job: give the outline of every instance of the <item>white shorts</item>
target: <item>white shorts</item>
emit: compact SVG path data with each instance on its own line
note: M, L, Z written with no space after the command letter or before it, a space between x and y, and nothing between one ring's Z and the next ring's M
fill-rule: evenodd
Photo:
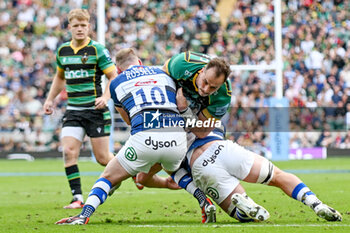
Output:
M117 155L118 160L126 171L133 176L139 172L143 172L147 173L155 163L160 163L165 170L170 171L176 171L179 167L186 154L187 147L186 134L184 131L178 132L159 132L142 131L130 136L130 137Z
M206 193L213 198L215 202L219 204L226 199L229 195L237 186L240 180L243 180L249 173L254 162L255 153L254 153L231 141L227 140L224 141L216 142L209 146L205 152L194 161L192 168L192 175L196 185Z

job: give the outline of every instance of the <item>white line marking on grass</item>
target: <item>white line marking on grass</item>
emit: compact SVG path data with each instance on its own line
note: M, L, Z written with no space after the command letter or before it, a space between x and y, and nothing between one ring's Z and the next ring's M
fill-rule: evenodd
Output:
M66 176L64 172L60 172L56 171L57 172L0 172L0 177L11 177L30 176ZM350 170L343 169L341 170L334 170L328 169L320 170L322 169L317 170L313 169L308 170L306 169L301 169L299 170L295 169L293 170L284 170L292 173L303 174L335 174L350 173ZM101 171L92 171L86 172L82 171L81 170L80 175L85 176L98 176L103 172ZM167 177L166 176L168 175L163 171L160 172L159 175Z
M155 191L141 191L137 190L133 191L121 191L117 190L115 193L119 195L119 194L121 195L120 198L124 198L127 195L132 195L136 196L143 195L157 195L161 194L172 195L179 194L179 192L175 192L172 190L167 190L163 189L165 190ZM51 192L40 192L40 195L57 195L57 191L53 191ZM30 192L24 191L22 192L16 192L16 195L29 195L34 193L32 192ZM2 192L0 189L0 196L4 196L13 195L13 192ZM118 200L118 199L119 198L115 199Z
M184 228L201 228L205 227L210 228L231 227L235 227L238 228L242 227L246 228L253 227L251 228L268 227L326 227L350 227L350 225L348 224L284 224L286 225L280 224L258 224L260 225L254 224L256 225L248 224L233 224L213 225L203 225L197 224L199 225L129 225L129 227L138 228L179 228L177 227Z

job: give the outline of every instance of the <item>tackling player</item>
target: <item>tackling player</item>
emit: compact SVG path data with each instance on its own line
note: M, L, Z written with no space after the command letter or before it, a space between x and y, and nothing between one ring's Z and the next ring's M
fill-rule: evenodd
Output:
M139 172L148 172L151 166L158 162L169 173L178 169L184 157L187 148L186 133L182 127L177 127L167 128L166 122L184 120L179 116L176 104L176 87L174 82L165 72L158 68L142 66L133 49L121 49L116 56L116 61L118 69L121 73L117 78L113 80L110 86L111 95L118 110L126 123L131 124L131 135L124 146L112 160L108 164L104 171L94 185L85 204L81 213L75 217L61 219L55 224L67 224L71 225L80 224L87 224L90 217L99 205L105 201L112 187L120 183L124 180L135 175ZM150 124L155 121L157 119L157 124ZM151 119L147 118L151 115Z
M203 190L208 194L231 216L243 222L253 220L265 220L269 217L269 213L261 206L258 205L246 195L243 187L239 184L239 180L250 182L264 183L279 187L288 195L298 200L311 207L317 215L329 221L341 220L341 216L337 211L321 202L309 189L301 180L294 175L282 171L276 167L270 162L264 158L247 150L235 143L228 141L224 141L227 145L224 152L220 150L213 152L202 164L206 165L207 169L198 169L196 174L192 174L197 184L193 184L191 175L189 170L181 168L171 175L176 183L190 193L194 194L193 190ZM203 70L197 70L193 67L204 67L204 71L207 71L205 64L206 55L188 52L174 56L164 66L166 71L173 77L177 75L178 84L183 90L179 89L177 97L177 104L181 113L194 107L194 111L186 113L197 115L201 120L205 116L215 116L218 110L223 109L226 103L229 106L230 87L229 82L225 82L219 89L213 92L207 91L209 87L206 75L200 75ZM204 134L196 135L198 136L190 148L189 155L190 159L193 152L192 161L189 159L191 167L194 162L213 143L217 140L223 141L223 137L214 136L212 132L210 136L199 138ZM139 173L137 177L138 182L147 186L158 187L157 183L160 178L155 175L158 170L154 169L156 171L147 174ZM203 180L212 181L221 192L216 195L215 189L210 189L211 186L202 182ZM221 167L212 170L212 163L216 165L216 158L220 163ZM226 154L226 160L221 160L222 156L216 156L216 152ZM205 130L205 136L213 129ZM205 222L205 208L201 208L204 213L203 218ZM200 95L204 93L210 95L205 97ZM224 178L219 174L225 174ZM199 200L201 199L195 196Z
M211 58L205 54L188 51L174 56L166 62L163 68L176 82L178 89L176 98L178 108L182 116L188 116L188 120L196 120L205 121L209 119L214 120L220 120L225 114L230 106L231 98L231 84L228 78L230 72L230 68L227 62L221 58ZM198 200L202 213L202 223L215 222L216 217L215 207L200 189L193 184L191 176L187 171L181 169L172 175L177 183ZM154 166L148 174L142 173L138 174L138 179L142 179L143 183L148 187L152 187L154 183L159 187L157 183L161 179L154 178L153 174L155 174L161 169L160 166ZM199 128L193 127L190 129L193 134L188 134L188 138L189 144L196 137L204 137L209 134L214 127Z
M202 121L209 119L221 119L226 113L230 105L232 92L231 87L231 83L228 77L231 71L228 63L223 58L211 58L207 55L189 51L176 55L171 58L164 64L163 68L176 82L178 89L182 87L182 92L187 101L181 101L181 103L177 103L180 112L184 115L193 116ZM214 127L206 127L208 128L192 129L190 130L198 137L204 137L211 132Z
M237 144L229 140L224 140L224 132L215 128L207 137L201 139L197 138L189 148L185 161L181 167L192 173L194 183L202 190L212 197L213 199L227 214L241 222L247 222L256 220L261 221L265 220L269 218L269 213L262 207L258 205L250 198L246 194L244 188L238 183L242 180L251 183L258 183L278 187L289 196L303 203L308 206L320 217L328 221L341 221L342 217L339 212L320 201L314 193L296 176L281 170L265 158L244 148ZM143 183L143 177L138 177L138 182Z
M303 203L313 209L316 215L328 221L342 221L341 213L321 202L313 192L296 176L281 170L264 157L252 152L229 140L223 140L223 132L213 131L208 137L201 139L196 139L190 147L187 156L187 160L192 172L195 183L218 203L222 209L226 211L231 216L235 216L235 207L243 210L251 219L264 220L265 213L245 195L242 186L238 186L240 180L251 183L258 183L277 187L284 191L287 195Z

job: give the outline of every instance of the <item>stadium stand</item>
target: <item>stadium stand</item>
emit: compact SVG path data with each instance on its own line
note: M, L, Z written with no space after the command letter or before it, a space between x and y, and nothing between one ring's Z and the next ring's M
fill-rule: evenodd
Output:
M136 47L145 65L160 65L173 55L186 50L204 52L214 56L223 56L232 64L274 64L274 54L273 1L263 0L210 1L196 0L167 1L145 0L107 0L106 5L106 47L110 50L113 58L119 49L127 47ZM66 15L70 9L83 6L83 1L59 0L49 1L21 0L13 1L5 0L0 2L0 134L0 151L42 151L59 149L59 125L65 106L66 94L62 93L56 101L57 108L52 116L43 116L42 106L50 86L55 70L55 50L63 42L69 40L69 36L64 30L67 26ZM308 1L290 0L282 2L284 74L284 95L290 100L290 107L337 107L336 111L318 120L312 112L303 114L303 118L290 126L300 126L291 135L291 147L325 146L335 148L350 148L350 136L339 122L350 119L350 1L329 0L323 1L312 0ZM268 97L274 96L274 74L270 71L235 71L230 75L233 90L232 109L225 118L225 123L232 127L229 137L248 147L258 150L267 144L268 134L264 129L266 114L258 114L250 109L268 107ZM96 32L96 1L90 0L87 6L92 16L92 28ZM220 13L220 9L228 9L219 4L233 5L228 18L220 19L226 12ZM129 129L117 118L117 127L115 135ZM123 143L116 141L116 149ZM327 121L327 125L317 125ZM93 31L92 38L97 37Z

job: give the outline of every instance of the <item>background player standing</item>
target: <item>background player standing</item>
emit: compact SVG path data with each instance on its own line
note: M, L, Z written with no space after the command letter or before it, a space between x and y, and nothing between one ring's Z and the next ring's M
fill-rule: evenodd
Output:
M63 149L64 165L68 181L73 195L73 199L69 205L64 207L70 209L83 208L83 200L79 170L77 164L80 150L85 134L89 136L91 140L92 149L98 163L105 166L113 158L113 154L109 150L109 140L111 120L109 111L107 107L107 102L110 97L109 86L111 79L117 76L116 68L110 57L108 50L102 45L90 39L88 35L90 28L89 20L90 16L87 10L79 9L70 10L68 17L69 25L69 30L72 36L72 40L63 44L58 48L56 56L57 64L57 70L47 98L43 106L45 114L50 115L53 111L53 102L55 98L65 87L68 95L68 102L67 109L64 115L61 137ZM104 73L108 79L108 83L104 94L102 90L101 78Z

